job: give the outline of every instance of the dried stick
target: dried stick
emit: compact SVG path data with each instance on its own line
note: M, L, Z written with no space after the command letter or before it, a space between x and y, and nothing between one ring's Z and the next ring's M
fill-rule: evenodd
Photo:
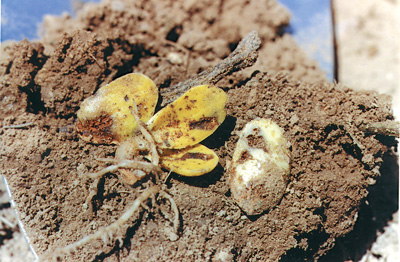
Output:
M374 122L363 125L362 124L359 128L360 130L366 133L374 134L378 134L388 136L393 136L399 138L399 122L395 121L393 121L387 120L389 121L379 122Z
M161 90L161 94L163 98L162 107L170 103L180 96L192 87L204 84L214 84L227 75L253 65L256 61L258 57L257 49L260 47L261 41L256 31L253 31L244 37L235 50L226 58L213 67L206 70L197 75L166 89Z

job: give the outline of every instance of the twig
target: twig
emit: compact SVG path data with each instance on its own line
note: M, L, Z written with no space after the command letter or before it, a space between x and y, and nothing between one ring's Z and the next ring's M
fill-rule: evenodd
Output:
M336 15L336 7L334 2L336 2L334 0L330 0L331 21L332 30L332 34L333 38L332 37L333 53L333 71L334 69L333 75L333 79L335 82L339 82L339 69L338 50L337 32Z
M1 127L5 129L9 129L13 128L16 129L25 128L36 124L34 122L30 122L28 123L21 124L15 125L10 125Z
M365 146L359 142L354 133L351 129L349 124L344 124L343 127L350 137L355 145L362 151L365 149Z
M109 162L118 163L119 161L118 159L108 158L100 158L94 157L96 161L105 162Z
M206 70L195 76L166 89L160 91L163 98L162 107L170 103L180 96L192 87L204 84L214 84L216 83L225 76L253 65L256 61L258 57L257 49L260 47L261 41L256 31L253 31L244 37L235 50L226 58L213 67Z
M362 124L359 128L360 130L365 132L366 133L374 134L378 134L386 136L393 136L399 138L399 122L395 121L393 121L387 120L389 121L379 122L374 122L363 125Z
M166 177L163 182L165 185L167 181L171 175L173 171L173 166L170 171L168 173Z
M104 69L103 68L99 63L96 58L93 54L88 52L89 56L93 59L94 59L95 63L99 66L100 69Z

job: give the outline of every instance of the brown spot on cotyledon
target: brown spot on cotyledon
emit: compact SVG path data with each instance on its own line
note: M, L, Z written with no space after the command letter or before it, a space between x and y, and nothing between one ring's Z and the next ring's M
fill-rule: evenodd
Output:
M141 118L143 113L147 110L147 109L144 103L138 103L137 106L138 114L139 118Z
M111 131L111 127L113 124L112 118L108 115L103 114L97 119L83 122L79 121L75 124L75 129L79 136L83 139L87 141L90 139L90 142L99 143L109 143L115 139Z
M256 148L264 150L267 154L269 150L268 149L267 144L265 140L262 136L259 135L255 135L251 134L246 137L248 145L252 148Z
M165 125L165 127L178 127L180 123L180 120L171 120L173 121L169 121L168 124Z
M204 130L211 130L218 126L219 125L217 119L214 117L204 117L199 120L195 121L190 121L189 124L189 129L191 130L195 129Z
M238 161L239 164L241 164L250 159L250 156L248 151L246 150L242 152Z
M129 100L129 99L128 95L125 95L124 99L127 103Z
M213 159L213 156L209 154L199 153L192 153L190 152L185 154L179 159L183 161L189 159L197 159L206 161L209 160Z
M169 132L165 132L162 136L161 138L162 142L162 145L166 146L168 148L170 147L169 138L170 135Z
M178 139L183 136L183 133L180 129L179 131L175 133L177 139L178 137Z

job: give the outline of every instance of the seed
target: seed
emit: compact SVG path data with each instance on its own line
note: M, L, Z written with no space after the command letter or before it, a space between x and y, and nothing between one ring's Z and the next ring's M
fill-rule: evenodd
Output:
M290 145L284 136L284 131L275 123L268 119L255 119L247 124L242 131L235 149L231 165L229 182L231 191L234 198L243 211L250 215L257 215L269 210L278 204L283 196L287 185L290 171L290 153L289 149Z

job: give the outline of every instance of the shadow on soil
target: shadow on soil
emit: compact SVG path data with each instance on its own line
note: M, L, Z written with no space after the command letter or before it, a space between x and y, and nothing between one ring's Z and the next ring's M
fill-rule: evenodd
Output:
M377 232L383 232L385 227L392 218L393 214L399 209L399 168L397 156L393 153L387 153L383 158L383 163L380 170L381 174L375 185L370 187L369 194L366 201L361 204L358 218L353 231L343 238L338 238L334 248L318 261L326 262L331 261L347 261L345 260L359 261L376 240Z
M394 152L387 152L383 158L383 163L380 169L381 176L377 178L376 184L369 188L369 194L366 200L360 206L358 218L353 231L344 237L336 239L334 248L328 252L322 257L317 260L323 262L339 261L359 261L371 247L376 240L378 232L384 232L384 227L388 225L388 222L392 220L393 215L399 208L399 168L397 156ZM310 261L316 260L313 256L319 248L319 244L324 242L329 236L319 233L309 238L317 242L316 246L309 242L309 250L306 251L300 248L295 248L288 251L286 255L282 257L281 261L289 261L293 262ZM396 142L393 145L397 147ZM387 146L389 144L384 142Z

